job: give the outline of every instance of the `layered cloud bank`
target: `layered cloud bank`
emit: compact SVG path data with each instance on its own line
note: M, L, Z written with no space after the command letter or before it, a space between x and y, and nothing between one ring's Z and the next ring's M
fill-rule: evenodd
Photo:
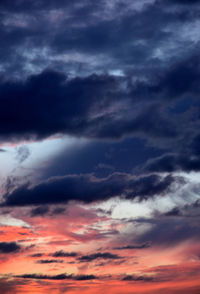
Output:
M104 293L133 293L196 294L200 292L200 239L199 217L200 213L199 184L200 160L200 105L199 101L200 63L199 48L200 40L199 1L162 0L100 0L95 2L90 0L67 1L19 0L1 0L0 5L0 35L1 39L0 58L0 205L0 293Z

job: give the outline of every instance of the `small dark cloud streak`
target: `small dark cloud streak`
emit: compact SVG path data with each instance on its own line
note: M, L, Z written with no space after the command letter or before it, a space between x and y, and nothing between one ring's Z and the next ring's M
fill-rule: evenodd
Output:
M118 255L107 252L103 252L105 253L96 253L88 255L84 255L79 258L78 260L81 262L91 262L97 259L111 260L122 259L122 257Z
M23 274L25 275L20 275L14 276L18 278L29 279L47 280L75 280L79 281L84 280L92 280L97 279L99 278L94 275L69 275L65 274L51 275L33 274Z

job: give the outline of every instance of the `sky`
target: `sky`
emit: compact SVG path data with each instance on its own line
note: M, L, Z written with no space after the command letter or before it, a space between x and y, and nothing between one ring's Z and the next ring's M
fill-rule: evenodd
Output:
M99 294L103 293L114 294L200 294L200 104L199 100L200 84L200 3L196 0L39 0L0 0L0 224L0 294L55 294L68 293Z

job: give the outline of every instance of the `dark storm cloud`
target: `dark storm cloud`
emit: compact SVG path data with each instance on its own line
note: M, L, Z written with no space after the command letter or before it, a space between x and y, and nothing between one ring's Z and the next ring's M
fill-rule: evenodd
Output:
M49 280L82 280L90 280L97 279L97 277L93 275L70 275L62 274L51 276L51 275L33 274L23 274L25 275L20 275L16 276L17 278L32 279Z
M61 0L58 2L53 0L48 1L48 4L46 1L36 0L30 0L28 4L26 0L3 0L0 2L0 6L2 10L7 11L20 11L39 10L41 9L54 7L55 8L61 6L61 8L64 4L69 5L70 5L70 1L62 0Z
M194 105L198 111L200 106L197 102L196 96L199 90L199 80L200 68L198 56L195 56L175 65L153 84L146 82L133 84L128 82L127 78L117 78L110 75L99 75L95 74L86 77L69 79L65 74L53 71L45 71L37 75L30 76L25 82L2 80L0 84L0 100L1 104L0 113L0 138L4 139L33 138L45 138L58 133L91 138L116 139L133 135L137 136L142 135L146 138L169 141L179 139L186 135L193 128L193 133L197 132L199 125L199 118L197 114L191 122L188 112ZM185 103L186 110L181 110L180 99L191 96L189 105ZM23 158L30 155L23 149Z
M55 177L32 187L27 184L19 187L9 194L4 194L4 202L0 205L5 206L21 206L30 205L53 204L57 204L67 202L73 200L87 203L105 200L114 197L121 196L127 199L133 199L137 197L141 200L158 195L163 195L172 190L173 190L173 183L181 184L181 185L185 183L181 177L174 177L170 175L163 177L154 174L142 177L134 177L129 174L121 173L114 173L105 178L97 178L90 174L80 175L72 175L61 177Z
M188 156L184 155L174 154L167 154L161 157L154 160L150 160L146 167L148 171L155 172L171 172L179 170L182 170L187 172L194 171L199 171L200 169L200 164L199 157L193 157L192 151L190 155L189 153Z
M33 142L55 136L69 136L76 137L77 146L71 147L74 151L65 150L66 154L39 164L40 175L31 168L31 175L36 181L23 184L25 180L9 176L2 190L2 200L0 206L12 208L13 216L20 216L16 206L30 206L21 217L52 217L65 212L65 205L71 201L78 201L86 204L118 197L122 199L141 201L173 194L176 204L176 190L187 182L182 177L174 176L176 171L195 172L200 171L200 104L199 100L200 86L200 43L199 26L200 2L193 0L125 0L73 0L0 0L0 143L13 143L29 140ZM163 214L157 212L149 218L131 220L125 230L123 220L119 220L119 224L113 224L110 210L101 217L110 222L111 227L104 232L92 226L88 233L69 232L70 240L49 240L49 245L61 246L105 238L115 236L114 253L125 253L119 250L142 250L168 248L186 241L200 239L199 211L200 203L197 201L191 205L179 206ZM119 267L127 259L111 252L97 252L81 253L51 250L46 253L36 253L30 256L32 261L46 267L62 266L70 259L73 265L78 263L81 270L93 265L106 267L110 264ZM92 280L100 278L92 274L85 275L63 274L54 275L35 273L17 275L17 282L30 283L29 279L37 279L40 284L51 283L45 280L72 280L77 281ZM143 275L139 276L125 273L118 278L127 282L151 282L154 278ZM0 253L6 254L18 252L21 248L16 242L0 242ZM23 146L17 149L16 159L20 165L30 156L30 150ZM15 291L8 280L8 288L1 290L10 293ZM82 147L80 138L88 142ZM32 223L37 225L40 219L35 219ZM18 242L30 241L25 239Z
M105 112L113 105L118 95L117 91L118 85L117 81L112 76L101 76L93 75L86 78L77 78L66 81L67 77L63 74L59 73L46 71L36 76L30 77L25 83L13 82L6 82L0 85L1 117L1 125L0 136L12 136L10 137L20 136L29 138L32 135L40 138L49 136L58 133L65 133L81 135L96 136L95 133L99 133L99 136L107 137L109 134L103 134L103 130L106 122L109 122L110 118L106 116ZM97 114L101 114L99 118ZM115 120L110 122L112 124Z
M107 252L102 252L104 253L97 253L81 256L78 260L81 262L91 262L97 259L112 260L121 259L122 257L118 255Z
M200 138L199 134L195 135L191 140L189 136L187 141L182 143L181 146L179 153L167 153L159 157L152 159L149 160L145 166L145 169L152 172L171 172L179 170L182 170L188 172L192 171L196 171L196 172L200 170ZM195 133L195 130L192 131Z
M156 1L140 7L128 1L125 5L113 3L112 14L107 1L100 1L96 4L90 0L77 3L62 1L58 4L54 1L30 1L29 10L25 1L1 1L2 19L0 27L3 42L1 57L7 56L0 81L0 140L42 139L56 134L69 135L110 142L132 137L145 138L145 144L151 144L156 150L163 149L157 158L152 159L150 154L142 172L172 172L177 170L199 171L199 141L198 136L200 124L200 105L198 100L200 71L198 34L195 29L191 36L190 28L198 18L200 5L190 5L190 12L186 13L188 8L184 5L177 5L178 1ZM161 179L158 175L150 175L132 180L120 176L119 181L107 172L104 178L91 180L91 176L65 176L50 179L34 186L27 184L13 190L13 184L4 197L6 205L41 205L67 202L71 200L89 202L107 199L111 197L120 196L130 199L137 197L143 199L168 192L175 180L171 175ZM65 58L78 58L80 62L92 63L91 67L86 66L78 78L70 69L59 67L60 72L50 69L42 71L46 67L56 69L54 58L58 59L59 53L63 64ZM20 62L29 70L25 78L15 80L8 69L11 64L21 72ZM32 209L32 216L54 213L43 206ZM117 77L111 74L101 74L106 69L124 70L124 75ZM20 150L20 161L24 161L29 156L26 150ZM96 65L101 54L104 61L109 59L108 64L101 61L102 66ZM71 170L62 174L72 174ZM120 171L127 171L121 166ZM177 29L176 35L174 31L175 25ZM39 66L39 71L33 68ZM174 46L172 51L170 43ZM185 33L181 34L183 28Z
M56 253L50 254L52 257L76 257L78 254L75 252L66 252L61 250L59 251L54 252Z
M120 79L107 75L93 75L83 78L68 79L64 74L52 71L45 71L38 75L32 76L24 82L19 82L3 81L0 85L0 98L1 106L0 115L1 119L0 138L5 139L24 138L28 139L33 138L44 138L58 133L96 138L118 138L132 134L145 134L151 137L177 138L178 131L174 121L169 118L165 112L162 116L159 113L160 105L154 103L150 104L147 102L142 105L136 100L131 97L134 93L128 93L127 90L122 90ZM143 92L145 97L146 90L144 86ZM136 94L139 89L135 89Z
M195 1L124 1L113 1L111 6L109 0L95 2L90 0L66 1L28 1L16 1L1 1L0 5L2 21L0 25L2 70L8 74L20 75L22 73L26 75L30 72L38 72L47 67L60 68L83 74L90 72L102 72L108 69L114 70L137 71L138 75L143 76L150 75L158 69L165 68L166 65L187 55L189 50L195 50L196 42L191 42L190 34L174 34L174 28L192 23L199 17L199 5L190 5L190 14L187 10L187 5L179 5L179 9L173 9L174 5L180 3L195 4ZM170 46L173 42L173 53Z
M168 69L159 84L152 87L152 91L154 89L155 92L158 91L162 92L162 89L165 94L167 99L173 99L179 97L179 98L183 95L187 95L198 94L199 88L199 81L200 69L199 54L194 54L184 59L179 62L175 63L172 67Z
M170 2L179 4L183 5L187 4L185 5L192 5L197 4L200 2L197 0L167 0Z
M21 248L20 245L19 245L15 242L0 242L0 255L1 253L6 254L18 252Z

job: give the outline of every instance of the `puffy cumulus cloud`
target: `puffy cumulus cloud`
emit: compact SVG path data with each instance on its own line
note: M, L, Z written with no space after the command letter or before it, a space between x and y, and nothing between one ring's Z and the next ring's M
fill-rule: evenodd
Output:
M164 177L154 174L141 177L133 177L132 175L123 173L114 173L105 178L97 178L90 174L80 175L72 175L60 177L54 177L35 186L29 186L29 184L24 185L17 188L10 193L4 195L4 200L1 204L1 206L18 206L66 203L73 200L88 203L106 200L112 197L120 196L127 199L133 199L137 197L141 200L158 195L163 195L170 191L176 189L175 184L184 184L183 178L179 177L174 177L170 175Z

